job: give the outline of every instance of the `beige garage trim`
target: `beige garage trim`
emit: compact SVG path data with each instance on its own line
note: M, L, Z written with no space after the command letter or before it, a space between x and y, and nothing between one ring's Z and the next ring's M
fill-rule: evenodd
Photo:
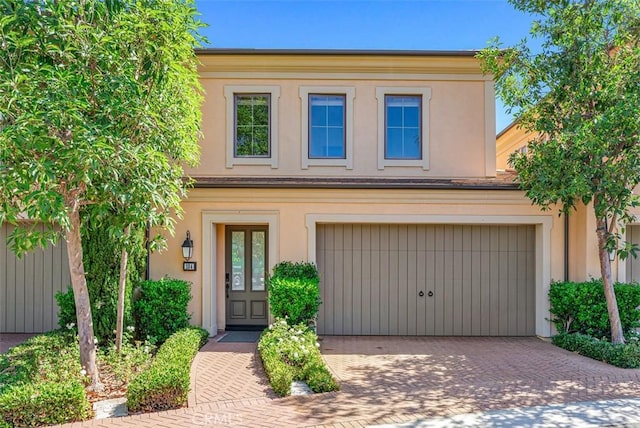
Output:
M48 331L57 328L57 315L58 309L54 295L61 290L66 290L70 284L70 280L66 249L66 244L62 242L55 247L51 246L27 253L19 260L7 246L7 237L13 230L13 226L5 225L0 228L0 333L36 333Z
M534 225L372 224L318 224L316 232L316 257L321 276L321 291L323 303L320 308L318 329L321 334L506 336L527 336L536 334L536 230Z

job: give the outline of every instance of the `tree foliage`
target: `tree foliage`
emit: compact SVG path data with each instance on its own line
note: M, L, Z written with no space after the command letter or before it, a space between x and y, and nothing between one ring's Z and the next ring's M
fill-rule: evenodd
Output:
M180 213L180 200L185 190L182 163L194 164L199 157L198 143L202 95L197 73L197 61L193 49L200 41L193 0L0 0L0 197L0 222L16 223L23 216L50 226L45 232L39 233L23 223L10 238L13 248L19 253L62 236L66 239L78 320L82 362L95 383L99 381L95 367L92 324L82 257L80 211L86 209L92 218L102 221L111 213L117 212L120 226L111 229L114 236L127 225L145 220L152 225L172 227L171 210Z
M608 301L610 318L617 318L608 251L615 250L624 258L634 248L621 242L617 227L631 220L630 208L638 205L638 198L634 191L640 181L640 4L633 0L509 0L516 9L536 15L530 34L543 43L539 52L532 52L524 41L514 47L503 49L497 38L480 55L486 71L495 75L497 92L507 106L518 112L518 124L532 135L527 154L516 153L509 160L517 172L520 184L534 204L546 209L557 204L567 214L578 206L592 204L598 229L601 269ZM621 330L612 336L612 341L624 341Z

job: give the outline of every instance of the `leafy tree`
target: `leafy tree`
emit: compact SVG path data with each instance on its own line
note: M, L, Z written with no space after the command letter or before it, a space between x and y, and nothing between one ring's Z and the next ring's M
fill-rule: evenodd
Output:
M115 210L121 231L144 218L152 225L172 228L171 211L180 213L180 200L184 192L182 163L195 164L199 156L198 143L202 95L197 73L197 61L193 49L201 40L197 33L200 26L192 0L0 0L0 199L0 221L19 225L9 242L18 254L61 237L66 241L80 337L81 363L95 388L102 386L96 365L92 315L84 270L80 212L86 209L92 219L103 219ZM40 234L19 219L23 216L47 224L48 229Z
M495 74L497 92L507 105L519 113L519 125L533 135L527 154L516 153L509 160L517 172L519 183L533 203L546 209L558 203L567 214L581 204L592 205L596 220L600 265L610 321L612 343L625 343L613 285L608 251L616 251L622 259L634 251L634 246L621 242L618 230L633 218L629 209L638 205L638 197L633 192L640 180L640 2L633 0L509 0L518 10L534 14L537 18L532 25L531 34L542 42L541 52L534 53L522 42L517 46L502 50L498 38L479 54L486 71Z

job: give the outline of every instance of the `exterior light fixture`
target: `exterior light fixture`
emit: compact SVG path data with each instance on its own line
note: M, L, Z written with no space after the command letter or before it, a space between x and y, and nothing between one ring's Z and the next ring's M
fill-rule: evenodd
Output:
M186 238L183 243L182 246L182 253L183 257L187 262L193 255L193 242L190 237L190 233L188 230L186 233Z
M191 239L189 230L186 233L186 238L182 245L182 255L185 260L183 263L183 271L196 271L196 262L189 261L193 255L193 251L194 245Z

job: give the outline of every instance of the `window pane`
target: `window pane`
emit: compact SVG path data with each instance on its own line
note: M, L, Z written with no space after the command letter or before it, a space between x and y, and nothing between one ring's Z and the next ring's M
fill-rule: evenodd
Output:
M243 231L232 231L232 282L231 289L234 291L245 291L245 281L244 277L245 267L245 236Z
M267 94L235 94L235 156L240 157L268 157L270 154L269 143L269 104L270 96Z
M398 127L402 126L402 107L393 107L387 106L387 126L391 126Z
M403 125L410 127L418 127L420 122L419 111L419 107L408 107L404 109L404 121Z
M265 274L265 231L252 231L252 291L265 291L265 286L264 280Z
M346 97L342 95L309 94L309 99L309 128L309 146L308 150L310 158L345 158L345 113Z
M402 128L387 128L387 136L386 157L390 159L402 159Z
M420 145L419 128L404 128L403 139L403 158L408 159L421 159L420 149Z
M329 110L328 117L328 126L343 126L344 118L344 109L342 105L338 105L336 106L329 106L328 109Z
M328 140L327 157L332 158L344 158L345 156L344 135L344 131L342 127L336 127L334 128L329 128L328 133Z
M309 156L313 158L319 158L327 156L327 127L312 127L311 132L310 139Z
M386 127L385 158L390 159L421 159L421 124L420 120L421 112L421 97L412 95L387 95L385 98L385 115Z
M327 109L325 106L311 105L311 126L326 126L327 120Z

